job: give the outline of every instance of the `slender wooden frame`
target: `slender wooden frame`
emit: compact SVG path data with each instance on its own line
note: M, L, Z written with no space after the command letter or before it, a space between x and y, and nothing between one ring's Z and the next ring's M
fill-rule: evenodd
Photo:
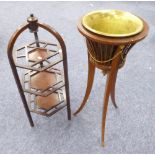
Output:
M84 107L90 94L94 80L95 68L101 69L106 75L107 73L107 78L105 90L103 106L102 121L102 126L101 135L102 146L104 146L105 132L106 117L108 106L109 96L111 96L112 102L115 108L117 108L116 102L115 99L115 86L117 77L118 69L122 67L123 67L124 63L123 61L124 61L129 51L135 44L143 39L147 36L149 28L146 22L143 20L144 27L142 32L136 35L130 37L118 38L107 37L99 35L96 34L91 32L84 28L81 22L82 18L81 17L78 23L78 29L81 34L86 38L86 41L89 40L93 43L97 43L100 45L108 45L117 46L113 57L117 57L111 61L110 65L106 65L106 63L101 64L92 59L90 54L90 50L92 50L87 41L88 57L88 76L86 92L83 100L80 106L74 114L75 115L77 115ZM92 47L97 51L93 51L95 52L99 51L95 45ZM118 54L121 50L122 50L121 54ZM120 48L123 47L122 49Z
M43 28L56 38L59 43L62 50L63 59L64 77L64 82L66 95L67 111L68 116L68 120L71 120L71 115L70 102L69 87L68 70L67 58L66 47L64 42L62 38L58 32L47 24L41 23L36 20L37 21L28 22L19 27L13 34L10 39L8 44L7 53L9 61L12 71L15 80L24 106L29 122L32 127L34 126L34 124L32 118L27 102L23 89L21 82L20 83L20 78L18 74L17 69L16 67L19 67L23 68L20 66L16 66L15 62L14 61L13 55L14 53L13 48L14 50L14 45L17 39L20 35L22 33L28 28L34 33L37 46L39 47L37 31L39 26L40 27ZM35 71L41 71L39 70L35 69L37 70ZM28 67L27 69L29 69ZM32 16L33 18L33 15Z

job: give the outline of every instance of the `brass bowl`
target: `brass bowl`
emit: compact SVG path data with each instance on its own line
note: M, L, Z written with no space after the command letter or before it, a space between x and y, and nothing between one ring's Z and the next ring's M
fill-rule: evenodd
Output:
M106 36L115 37L125 37L134 35L140 33L143 29L143 21L139 18L131 13L118 10L97 10L99 11L94 11L87 14L82 18L82 23L84 27L94 33Z

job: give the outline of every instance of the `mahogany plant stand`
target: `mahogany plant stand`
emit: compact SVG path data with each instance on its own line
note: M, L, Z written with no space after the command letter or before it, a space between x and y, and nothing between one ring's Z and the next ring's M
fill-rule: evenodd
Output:
M84 107L87 101L91 91L94 79L95 69L97 68L101 70L102 70L103 74L107 74L107 78L105 90L104 99L102 118L102 137L101 139L103 147L104 145L105 133L105 129L106 117L108 106L109 96L111 96L112 102L115 108L117 108L116 102L115 99L115 87L118 69L122 67L124 65L126 56L129 51L135 44L136 43L140 41L146 37L148 33L148 27L147 23L143 20L144 27L143 31L136 35L130 37L116 38L102 36L91 32L85 29L82 24L81 19L80 20L78 24L78 29L81 34L86 38L86 41L88 53L88 75L86 92L83 100L80 106L76 112L75 111L74 115L77 115Z
M7 51L8 57L17 86L25 109L28 118L31 126L34 126L30 111L48 117L54 114L63 108L67 106L68 121L71 119L70 99L69 92L68 70L67 63L67 56L65 43L59 33L54 29L48 25L38 22L38 19L31 14L26 23L16 30L12 36L9 42ZM14 46L16 42L18 37L28 28L32 34L33 33L35 38L33 42L26 45L15 50L14 51ZM58 43L49 42L45 41L41 41L38 36L38 30L40 27L50 33L55 39ZM22 77L19 74L18 68L25 71ZM60 70L59 65L62 65L63 70Z

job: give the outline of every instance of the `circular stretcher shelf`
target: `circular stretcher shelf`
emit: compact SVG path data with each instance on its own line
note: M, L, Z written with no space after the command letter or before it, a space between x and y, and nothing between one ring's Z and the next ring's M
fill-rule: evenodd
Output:
M98 11L94 11L87 14L82 18L82 23L85 28L90 31L97 34L112 37L126 37L138 34L139 33L143 30L143 21L139 18L131 13L118 10L96 10Z

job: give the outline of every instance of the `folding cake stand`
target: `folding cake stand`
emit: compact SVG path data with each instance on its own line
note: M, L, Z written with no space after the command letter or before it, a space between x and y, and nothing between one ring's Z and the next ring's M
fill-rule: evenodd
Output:
M9 42L7 51L8 57L17 86L25 109L28 118L31 126L34 126L30 111L48 117L54 114L66 106L67 106L68 121L71 119L70 101L69 90L68 72L67 61L67 56L65 43L59 33L57 32L51 27L45 24L38 22L38 19L31 14L29 18L27 19L27 23L22 26L18 29L15 32L12 36ZM32 34L33 32L35 39L35 41L17 49L18 50L14 50L14 46L16 42L18 37L28 28ZM38 37L38 28L44 29L52 35L58 42L58 44L53 43L44 41L40 41ZM17 68L23 69L24 73L22 77L20 75ZM60 65L63 65L63 70L59 69Z

